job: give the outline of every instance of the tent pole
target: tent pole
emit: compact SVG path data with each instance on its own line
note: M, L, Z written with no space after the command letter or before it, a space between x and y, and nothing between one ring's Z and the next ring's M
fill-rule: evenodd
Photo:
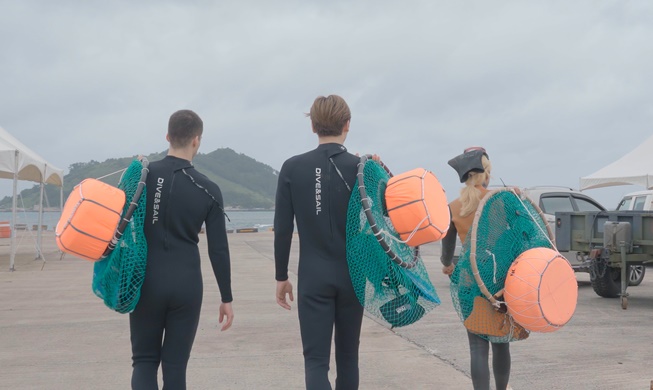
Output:
M47 189L44 193L44 197L45 205L44 203L45 208L50 208L52 207L49 201L49 196L48 198ZM45 183L43 184L48 184L46 183Z
M42 181L40 184L40 195L39 210L39 214L37 230L37 250L36 259L44 259L42 253L42 234L43 212L43 206L44 188L44 184Z
M18 157L19 151L15 150L14 172L13 179L13 186L12 209L11 239L10 258L10 271L15 271L16 240L16 228L15 230L16 223L17 201L17 187L18 165Z
M60 191L60 206L59 217L60 219L62 214L63 216L63 179L61 184ZM60 254L60 260L63 259L64 253L64 252L59 249ZM56 236L57 226L56 224L54 229L55 231L55 238L56 240Z

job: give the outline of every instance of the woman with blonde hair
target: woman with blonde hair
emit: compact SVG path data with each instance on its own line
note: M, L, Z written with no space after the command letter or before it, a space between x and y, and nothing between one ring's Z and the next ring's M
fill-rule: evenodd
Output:
M466 148L464 153L452 159L448 162L459 174L460 182L465 184L460 193L460 197L450 203L451 221L450 229L442 242L442 252L441 261L443 265L442 272L447 275L451 275L455 267L453 260L457 235L464 244L474 220L476 210L481 200L488 193L487 189L491 175L491 165L489 157L484 148L478 147ZM489 353L489 345L492 344L493 360L493 371L497 390L504 390L508 389L511 362L509 343L491 343L487 340L475 334L468 331L468 336L470 348L472 382L475 390L490 390Z

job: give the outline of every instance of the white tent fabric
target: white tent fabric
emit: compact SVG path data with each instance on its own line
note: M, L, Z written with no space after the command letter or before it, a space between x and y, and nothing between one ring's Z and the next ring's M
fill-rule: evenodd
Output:
M40 183L41 189L41 199L39 207L38 242L37 248L39 257L41 254L41 227L42 211L43 189L44 184L52 184L61 187L63 186L63 170L53 166L37 154L23 144L1 127L0 128L0 178L13 179L12 227L10 265L10 269L14 271L15 247L15 229L16 213L17 181L22 180Z
M653 135L636 148L619 159L594 173L588 176L580 178L580 190L622 185L639 185L649 189L653 188Z
M41 183L52 184L58 186L62 186L63 182L63 170L57 168L48 163L41 157L23 144L1 127L0 128L0 178L4 178L13 179L15 174L18 180L26 180Z

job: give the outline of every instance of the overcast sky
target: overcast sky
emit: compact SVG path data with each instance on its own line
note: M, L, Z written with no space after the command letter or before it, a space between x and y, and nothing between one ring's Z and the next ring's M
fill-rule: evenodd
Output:
M164 151L168 115L181 108L193 109L205 120L202 153L226 146L278 169L286 158L313 148L317 142L304 115L317 95L339 94L347 100L352 111L351 131L346 145L351 152L378 153L396 174L419 166L434 171L453 200L461 186L447 161L472 144L485 146L492 160L495 182L526 186L552 184L578 188L579 179L618 159L653 134L653 9L651 1L284 1L20 1L0 0L0 125L55 166L68 170L71 163ZM586 192L612 208L623 193L640 188L617 187ZM0 194L11 193L8 186Z

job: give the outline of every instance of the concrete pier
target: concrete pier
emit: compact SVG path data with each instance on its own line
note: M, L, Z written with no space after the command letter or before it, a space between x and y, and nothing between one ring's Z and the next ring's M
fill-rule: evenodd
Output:
M32 389L126 389L130 387L131 365L128 317L111 311L90 291L93 263L67 255L61 258L54 242L53 232L45 232L43 254L46 261L36 260L33 237L29 232L19 232L20 237L15 272L10 272L8 239L0 240L0 389ZM206 252L206 243L202 241L204 300L200 324L188 368L188 389L304 389L303 362L296 306L289 312L277 306L274 296L273 232L259 232L252 234L230 234L235 320L232 329L220 333L218 321L219 294ZM575 316L567 326L552 334L531 334L530 339L511 344L512 362L511 386L516 390L589 389L647 389L653 378L653 340L647 331L653 322L653 275L646 276L641 286L630 288L629 309L622 311L618 299L600 298L592 291L587 274L576 274L579 281L579 301ZM438 243L422 247L423 257L443 304L410 327L391 330L366 317L363 324L360 355L361 389L471 389L468 346L465 331L452 306L448 288L448 280L440 271ZM295 286L298 242L294 242L290 278Z

